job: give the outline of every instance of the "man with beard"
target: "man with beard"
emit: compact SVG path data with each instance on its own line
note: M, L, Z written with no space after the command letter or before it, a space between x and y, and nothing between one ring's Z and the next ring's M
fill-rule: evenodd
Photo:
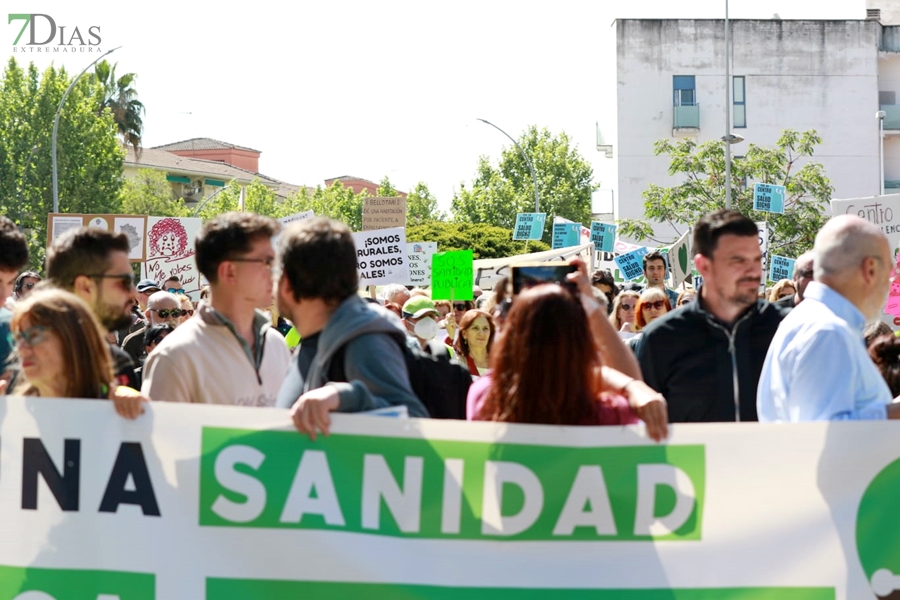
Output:
M654 321L645 330L636 352L646 383L667 397L670 422L758 421L756 403L757 385L769 345L787 310L757 298L762 274L758 230L754 222L737 211L722 209L703 217L694 228L693 241L694 263L704 282L695 301Z
M129 259L130 245L127 237L121 233L115 233L97 228L82 227L67 231L55 240L47 251L45 267L48 283L76 294L89 305L107 332L128 328L132 323L132 309L137 303L133 272ZM128 354L114 344L110 344L117 384L138 388L133 362Z

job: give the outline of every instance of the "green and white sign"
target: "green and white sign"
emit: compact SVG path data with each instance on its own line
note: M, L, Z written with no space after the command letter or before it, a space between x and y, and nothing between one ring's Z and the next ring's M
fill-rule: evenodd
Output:
M136 422L119 419L109 402L5 397L0 432L0 503L4 516L0 561L0 599L32 600L269 599L276 598L561 599L610 598L632 600L871 599L896 595L900 558L894 506L900 490L900 425L893 423L821 423L774 426L754 424L673 425L666 444L649 442L641 426L553 427L332 415L332 433L313 442L293 429L287 410L218 406L183 406L154 401Z

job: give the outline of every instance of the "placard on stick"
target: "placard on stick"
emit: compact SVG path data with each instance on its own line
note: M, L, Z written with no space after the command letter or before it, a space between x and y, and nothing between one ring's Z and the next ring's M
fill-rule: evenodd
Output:
M462 301L474 299L473 292L474 275L473 268L473 250L465 250L437 253L432 256L432 277L431 294L432 300L439 300Z

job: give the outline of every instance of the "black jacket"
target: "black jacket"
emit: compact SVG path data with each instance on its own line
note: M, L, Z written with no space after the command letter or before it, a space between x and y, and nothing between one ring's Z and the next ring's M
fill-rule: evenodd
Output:
M734 422L736 418L736 404L740 405L740 421L757 421L756 396L758 382L769 345L778 327L788 310L762 300L750 308L730 327L705 310L699 295L696 300L668 314L647 326L637 346L636 353L646 383L667 398L670 422Z

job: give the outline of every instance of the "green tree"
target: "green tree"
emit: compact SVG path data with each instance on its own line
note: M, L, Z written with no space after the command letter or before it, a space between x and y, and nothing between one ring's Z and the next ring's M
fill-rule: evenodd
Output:
M407 201L407 226L410 227L423 224L429 221L442 221L446 219L446 215L438 209L438 200L430 191L424 182L419 182L412 191L408 194Z
M297 193L285 199L282 209L285 215L311 210L318 216L324 216L344 222L353 231L360 231L362 226L362 198L366 195L365 191L359 194L354 193L352 189L344 187L341 182L337 181L330 186L324 188L319 186L311 192L304 187Z
M24 71L14 59L9 59L0 82L0 170L0 213L11 217L25 230L31 241L31 264L38 269L42 263L46 241L48 215L53 205L51 143L54 117L61 98L71 81L65 69L50 67L40 74L33 63ZM96 106L101 92L95 78L82 77L68 96L61 113L57 141L60 211L71 213L119 213L124 154L116 139L116 127L110 114L97 115Z
M399 197L400 193L393 185L390 181L388 176L386 174L382 179L376 191L376 197Z
M110 65L105 59L95 65L94 75L102 88L102 97L97 111L97 115L102 115L103 111L108 109L112 114L119 134L122 138L124 144L133 146L135 152L139 152L143 127L142 116L145 111L145 107L138 99L138 94L132 85L136 77L135 73L127 73L117 79L115 71L117 64Z
M555 135L545 128L540 131L532 125L517 141L532 162L537 180L541 212L589 225L592 193L598 187L592 182L593 174L592 167L571 144L570 138L564 133ZM498 166L494 167L486 156L480 157L474 180L469 188L463 184L452 200L451 210L455 222L486 223L512 230L517 212L534 212L534 185L530 169L518 149L513 146L504 149ZM542 242L550 244L552 235L552 219L548 218Z
M286 208L280 203L274 191L261 183L258 179L254 179L249 185L243 186L233 179L226 187L216 193L207 203L203 204L198 216L205 221L225 212L241 210L241 190L244 189L243 210L275 218L279 218L293 213L285 212Z
M788 129L783 131L773 149L750 144L745 156L732 158L732 207L756 221L769 221L769 253L794 257L811 248L816 234L828 218L825 213L833 190L821 164L810 161L821 140L815 130L800 132ZM690 138L674 143L666 139L656 142L654 150L656 155L667 155L670 159L669 175L681 177L682 183L670 187L651 185L643 194L645 209L643 220L624 219L619 222L619 234L641 240L650 239L663 245L675 241L654 238L652 223L667 223L676 231L683 231L705 215L725 206L725 154L723 141L711 141L698 145ZM753 182L782 185L786 187L785 210L783 215L753 210Z
M437 221L432 221L408 227L406 237L407 241L422 241L437 242L439 252L471 249L475 259L492 258L501 258L521 254L551 250L550 246L541 242L512 241L512 230L483 223L472 224L466 223L448 223Z
M133 214L166 217L190 217L192 212L184 203L183 199L176 197L163 172L150 169L139 169L135 177L125 179L121 192L121 205L120 210L122 214Z

